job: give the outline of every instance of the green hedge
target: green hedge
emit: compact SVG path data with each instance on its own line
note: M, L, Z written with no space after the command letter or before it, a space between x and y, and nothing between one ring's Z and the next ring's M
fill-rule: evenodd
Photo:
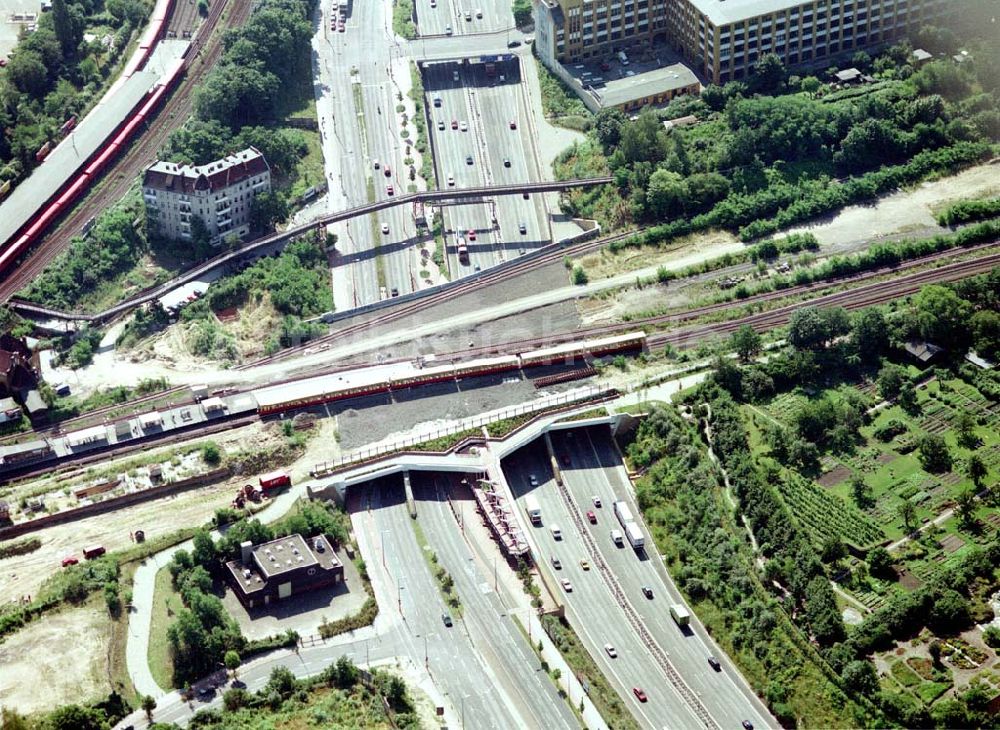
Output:
M951 206L936 217L941 226L951 226L1000 216L1000 197L989 200L981 200L961 201Z

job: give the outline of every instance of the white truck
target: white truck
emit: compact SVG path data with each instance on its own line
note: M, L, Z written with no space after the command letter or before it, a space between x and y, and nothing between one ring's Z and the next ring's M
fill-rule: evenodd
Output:
M680 604L672 604L669 609L671 616L678 625L682 627L690 625L690 613L684 605Z
M624 529L628 523L634 522L634 518L626 502L624 501L614 501L613 508L615 514L623 528Z
M634 522L629 522L624 527L624 531L627 538L632 547L637 550L644 547L644 536L638 525Z
M532 524L537 525L541 524L542 519L540 506L535 494L527 494L524 501L525 510Z

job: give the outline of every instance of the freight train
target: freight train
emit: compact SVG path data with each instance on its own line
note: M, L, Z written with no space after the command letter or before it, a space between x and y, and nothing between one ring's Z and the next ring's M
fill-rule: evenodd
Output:
M122 151L128 147L138 128L154 113L165 95L170 92L181 77L185 61L180 58L169 66L165 75L135 107L132 114L116 129L112 129L101 148L75 171L67 176L66 185L36 211L35 215L11 238L9 243L0 254L0 275L12 266L17 259L41 239L52 223L69 210L89 187L94 184L107 165ZM119 78L105 96L107 100L123 83L146 64L166 30L174 0L158 0L150 24L141 39L138 51L131 58Z

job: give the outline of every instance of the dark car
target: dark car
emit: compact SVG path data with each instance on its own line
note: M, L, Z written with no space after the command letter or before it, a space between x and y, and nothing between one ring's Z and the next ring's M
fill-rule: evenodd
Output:
M647 702L648 698L646 694L642 688L638 687L633 687L633 693L638 700L643 703Z
M523 235L526 234L526 224L522 222L523 223L519 223L519 233Z
M644 596L648 599L653 599L653 592L651 587L647 585L643 585L641 590Z
M452 617L447 613L443 613L442 618L443 624L447 627L453 627L453 622Z
M750 721L746 720L742 720L742 727L746 730L753 730L753 725Z
M511 167L511 162L509 158L504 158L503 161L503 165L508 168Z
M520 46L521 45L521 41L517 40L512 40L508 42L507 47L510 48L516 48Z
M711 655L706 658L709 664L716 672L721 671L721 666L719 660L714 656Z
M473 165L473 158L471 155L467 155L466 160L466 164L469 165Z

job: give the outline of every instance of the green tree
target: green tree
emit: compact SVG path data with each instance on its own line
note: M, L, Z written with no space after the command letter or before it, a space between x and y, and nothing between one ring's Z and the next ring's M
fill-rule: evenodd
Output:
M821 575L817 575L810 580L806 586L805 593L805 614L812 632L818 642L823 645L828 645L842 639L844 634L843 624L832 589L827 579Z
M884 577L891 574L894 562L890 553L883 547L879 546L870 550L867 555L867 560L870 572L874 575Z
M594 131L598 140L607 152L616 148L620 141L622 129L627 123L627 119L624 113L620 109L613 107L600 109L594 118Z
M233 650L227 650L224 656L224 663L227 669L235 679L239 667L241 663L241 659L238 653Z
M873 506L874 501L872 495L871 489L860 475L855 474L850 481L852 498L859 508L866 509Z
M532 22L532 5L530 0L513 0L512 7L512 12L515 22L518 27L529 26Z
M272 670L265 689L277 692L283 698L288 698L298 687L298 682L291 670L286 667L277 667Z
M758 61L753 70L750 80L751 91L763 93L774 93L780 91L784 86L787 76L787 72L781 59L776 53L765 53Z
M7 66L6 73L15 87L24 93L36 99L41 99L49 87L48 71L39 54L33 51L23 49L14 53Z
M903 500L898 508L898 516L902 519L907 532L908 533L912 532L914 523L916 518L916 509L913 503L908 500Z
M878 308L865 308L854 319L852 327L851 340L861 359L865 362L876 363L888 344L888 330L884 316Z
M208 530L202 528L197 531L193 537L192 559L195 564L209 569L213 567L217 558L217 553L215 544Z
M848 555L847 548L841 539L836 536L832 536L824 540L820 553L822 561L832 565L836 565Z
M82 38L84 26L84 21L81 9L77 6L68 4L66 0L52 0L51 10L54 30L62 49L63 56L68 59L74 56Z
M966 469L967 476L971 479L976 488L982 488L985 478L988 473L987 467L981 456L977 453L972 453L968 459Z
M906 380L906 371L900 366L893 364L886 364L879 372L877 378L877 384L879 392L882 398L887 400L891 400L897 397L900 393Z
M278 191L267 191L256 194L250 204L250 215L251 227L256 231L272 230L276 224L285 221L289 214L289 207L283 194Z
M967 529L974 529L977 523L976 514L977 502L975 488L970 488L959 494L956 500L956 509L962 523Z
M202 447L201 455L206 464L212 466L216 466L220 464L222 459L222 454L218 446L214 442L209 442Z
M50 714L47 721L48 730L107 730L109 724L100 710L75 704L71 704L60 707Z
M971 304L957 295L953 289L940 285L929 285L923 287L914 299L918 325L920 335L926 340L946 347L960 349L969 339L969 321L972 314Z
M919 440L918 454L922 467L929 472L936 473L945 472L951 469L952 463L952 458L946 442L942 435L930 433L925 435Z
M583 285L588 284L589 278L582 266L576 265L573 270L572 275L572 283L576 285Z
M843 670L842 677L845 684L852 692L870 696L875 694L879 687L878 677L874 667L870 662L863 660L853 660Z
M141 708L145 713L147 718L147 722L152 723L153 712L157 706L156 699L149 695L144 695L141 701Z
M982 310L975 313L971 318L970 325L973 335L973 344L978 354L986 358L994 360L1000 358L1000 314L990 310Z
M822 86L822 82L814 76L810 75L803 78L800 83L800 89L811 96L815 96Z
M975 430L976 422L972 415L968 411L962 410L957 413L953 424L958 442L962 446L969 449L975 448L978 444L979 440Z
M813 350L825 348L834 339L848 333L850 329L850 320L845 310L839 307L827 308L806 307L795 311L790 318L788 328L788 342L797 349Z
M943 589L934 602L929 614L929 621L936 629L948 633L966 628L972 621L967 599L955 590L951 589Z
M740 360L745 363L749 362L753 359L761 352L762 346L762 337L755 331L751 325L743 324L731 335L730 344L732 348L737 354Z
M687 191L684 179L679 173L660 168L653 172L649 180L646 193L646 202L648 207L658 218L665 219L680 215L683 211Z

